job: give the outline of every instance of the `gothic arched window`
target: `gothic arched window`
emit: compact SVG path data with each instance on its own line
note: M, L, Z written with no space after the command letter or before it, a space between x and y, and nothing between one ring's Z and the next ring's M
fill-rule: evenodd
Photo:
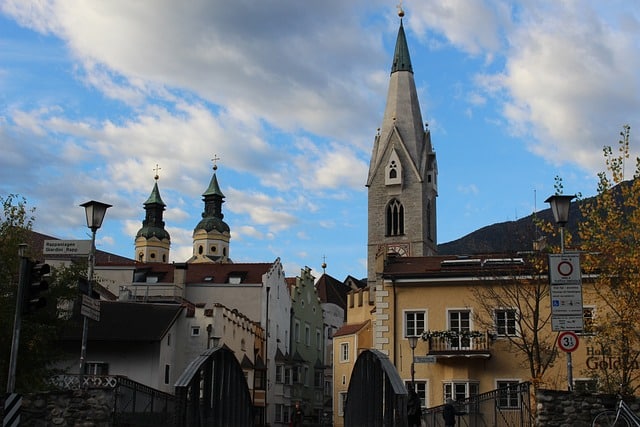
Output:
M400 235L404 234L404 209L401 203L396 199L392 199L389 203L386 208L386 236L393 236Z

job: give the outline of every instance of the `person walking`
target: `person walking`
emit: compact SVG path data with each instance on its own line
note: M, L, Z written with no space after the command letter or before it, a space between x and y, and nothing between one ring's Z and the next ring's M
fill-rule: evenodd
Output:
M454 401L449 397L446 401L442 415L444 419L445 427L451 427L455 426L455 419L456 415L460 415L464 413L457 411L454 405Z
M303 425L304 417L304 413L301 407L300 401L296 401L295 406L292 412L291 417L291 421L290 423L291 427L302 427Z
M409 391L407 407L407 418L409 427L421 427L421 417L422 413L421 408L421 402L420 398L413 388L410 388Z

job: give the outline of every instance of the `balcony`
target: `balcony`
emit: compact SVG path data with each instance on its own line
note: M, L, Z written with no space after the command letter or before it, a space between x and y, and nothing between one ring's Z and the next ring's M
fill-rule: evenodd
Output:
M491 357L490 345L495 340L495 335L487 331L427 331L423 333L422 337L428 344L427 355L432 355L441 358L482 358L486 359Z

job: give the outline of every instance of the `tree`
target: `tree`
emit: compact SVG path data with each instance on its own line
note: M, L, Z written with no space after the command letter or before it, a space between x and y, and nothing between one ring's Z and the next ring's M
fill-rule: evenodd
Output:
M47 303L46 307L22 318L16 375L16 391L34 391L44 387L47 379L56 372L51 367L54 362L62 357L58 349L57 340L66 324L68 318L63 312L70 306L64 302L73 301L78 291L71 285L77 283L77 278L87 266L74 266L69 268L53 269L49 278L50 288L47 292ZM19 277L19 244L31 241L30 235L34 217L35 208L28 208L25 198L13 194L4 197L0 196L0 204L2 208L0 215L0 383L3 387L7 383L14 322L14 317ZM32 257L34 248L27 248L26 256Z
M546 253L530 253L524 259L526 264L517 267L511 266L506 270L494 273L481 279L481 283L471 290L476 305L479 309L475 321L482 328L493 331L501 339L495 345L507 345L511 353L515 354L529 371L534 390L549 382L544 373L553 365L557 355L556 339L557 335L551 331L550 292L547 274ZM513 323L509 322L510 327L496 331L496 318L497 314L513 319Z
M640 159L636 159L636 167L631 181L625 181L625 164L629 158L629 146L630 128L627 124L620 133L617 153L609 146L603 147L606 171L599 173L597 196L584 202L581 208L583 218L578 228L584 254L583 270L587 273L596 274L594 290L600 301L602 309L597 308L596 321L593 327L594 335L588 340L606 362L601 364L602 368L590 374L597 380L601 391L611 393L620 392L625 395L632 395L640 386L640 325L638 321L640 314L640 181Z

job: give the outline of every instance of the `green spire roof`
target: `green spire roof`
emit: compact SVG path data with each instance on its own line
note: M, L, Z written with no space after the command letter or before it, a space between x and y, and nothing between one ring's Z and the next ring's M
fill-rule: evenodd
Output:
M410 57L403 25L401 20L396 43L394 56L392 68L391 72L392 74L397 71L408 71L413 73Z
M214 195L219 196L223 198L225 197L223 193L221 192L215 172L214 172L209 185L207 189L203 194L203 196L212 196Z
M144 203L144 205L157 204L164 206L166 206L162 199L161 198L157 184L155 181L153 189L149 197Z

